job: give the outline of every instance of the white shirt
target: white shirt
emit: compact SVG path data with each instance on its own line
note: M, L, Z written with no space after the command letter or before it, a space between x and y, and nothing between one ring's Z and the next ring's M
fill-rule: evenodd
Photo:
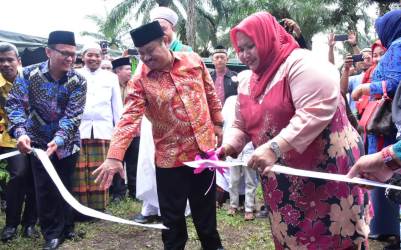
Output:
M81 139L91 139L91 131L93 127L93 133L94 139L101 139L110 140L112 135L113 129L121 117L123 107L119 83L117 75L109 71L99 69L92 73L88 68L84 67L83 69L76 70L86 78L87 82L87 88L86 103L79 130L80 128Z

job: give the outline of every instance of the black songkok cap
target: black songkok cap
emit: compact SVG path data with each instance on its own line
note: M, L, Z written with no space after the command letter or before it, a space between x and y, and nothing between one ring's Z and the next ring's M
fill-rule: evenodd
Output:
M49 34L48 43L48 45L63 44L69 45L76 46L74 33L69 31L54 31Z
M117 68L118 67L125 65L129 65L131 66L130 60L129 57L122 57L117 59L116 59L111 62L112 64L112 66L113 70Z
M217 45L214 49L213 54L218 53L223 53L227 54L227 51L225 47L221 45Z
M155 21L141 26L135 29L130 31L130 34L134 43L135 47L141 47L152 41L162 37L164 36L164 33L158 21Z

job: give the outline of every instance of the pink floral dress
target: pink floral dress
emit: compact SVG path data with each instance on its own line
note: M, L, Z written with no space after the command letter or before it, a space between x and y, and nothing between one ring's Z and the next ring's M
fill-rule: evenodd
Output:
M295 168L316 171L345 174L363 152L363 145L360 137L348 121L343 100L337 86L333 87L328 84L336 84L337 77L328 80L323 74L332 74L330 70L325 72L326 65L319 69L325 73L320 73L307 62L299 59L310 56L296 49L279 70L266 92L257 102L250 98L248 86L240 86L236 115L236 119L230 144L238 149L248 140L252 141L256 148L277 136L281 136L295 149L285 153L279 164ZM262 186L276 249L352 249L365 241L369 231L367 211L368 198L364 191L358 186L345 183L271 173L266 177L262 177ZM319 82L325 86L315 87ZM314 80L304 80L312 76ZM325 79L330 83L320 82Z

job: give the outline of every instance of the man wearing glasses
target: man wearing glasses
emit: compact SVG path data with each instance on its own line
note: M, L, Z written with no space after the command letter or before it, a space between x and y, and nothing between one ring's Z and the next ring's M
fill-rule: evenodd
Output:
M72 69L76 56L76 47L74 33L67 31L55 31L50 33L46 53L49 59L44 62L24 68L22 77L17 78L9 94L6 106L6 111L10 120L9 131L17 140L17 147L21 153L28 154L30 161L34 178L34 184L38 202L37 207L42 234L46 242L43 249L57 249L65 238L71 238L75 236L72 214L72 209L63 199L39 160L30 153L33 148L45 149L57 172L67 189L71 190L71 179L79 155L80 143L79 127L86 99L86 80Z

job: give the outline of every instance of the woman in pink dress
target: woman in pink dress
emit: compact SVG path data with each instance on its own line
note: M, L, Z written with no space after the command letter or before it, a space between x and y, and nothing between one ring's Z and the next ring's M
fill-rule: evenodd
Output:
M276 163L295 168L316 171L345 174L363 152L363 145L360 137L350 124L347 118L343 99L340 93L339 73L330 63L314 57L310 51L301 49L296 42L268 12L261 12L249 16L231 30L231 40L240 60L254 72L250 82L239 86L235 120L230 137L222 148L222 154L233 156L240 152L248 141L252 141L256 149L247 165L259 171L263 176L262 184L274 241L277 249L358 249L365 243L369 232L368 219L367 199L364 191L357 186L345 183L277 174L269 171L272 165Z

